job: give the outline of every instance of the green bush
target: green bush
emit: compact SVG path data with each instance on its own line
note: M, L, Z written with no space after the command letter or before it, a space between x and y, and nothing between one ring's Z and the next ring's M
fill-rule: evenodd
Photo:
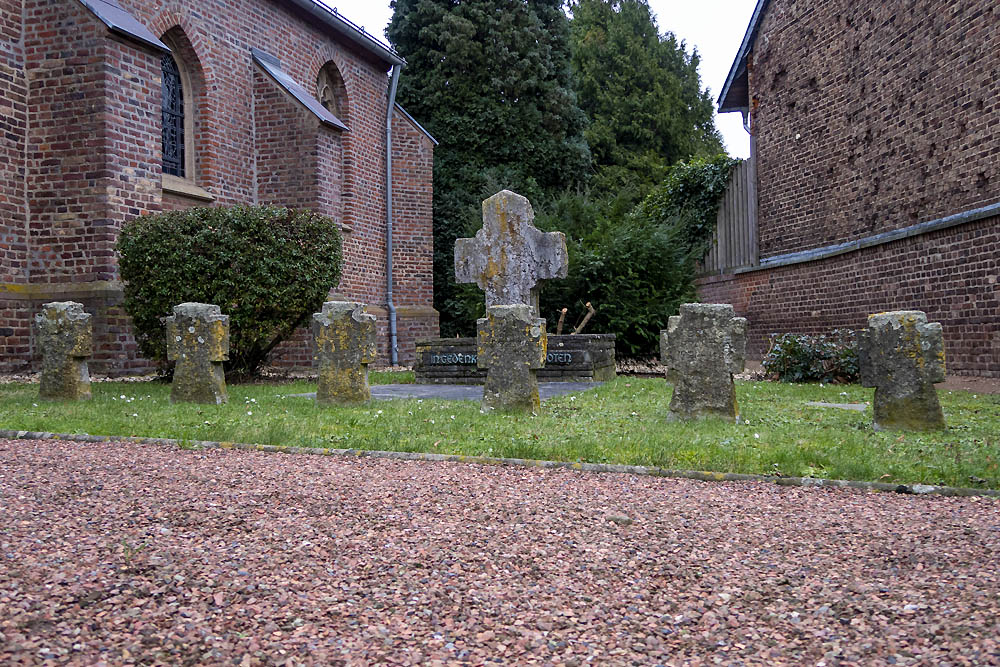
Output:
M145 356L164 365L166 361L164 317L171 314L173 306L186 301L217 304L230 318L230 360L226 365L227 376L244 377L255 374L272 349L320 309L330 289L339 282L341 267L341 238L337 226L330 218L310 212L268 206L260 207L242 206L199 208L139 217L124 225L116 245L124 288L124 306L132 320L139 348Z
M771 347L763 361L763 368L768 375L781 381L789 382L855 383L859 378L859 366L855 332L848 330L837 329L828 335L785 334L772 336Z
M694 279L697 260L701 259L714 230L718 204L727 186L731 167L736 161L723 155L710 160L696 159L671 167L665 181L637 206L618 196L595 199L588 193L567 193L540 206L536 222L538 228L566 232L569 255L569 278L549 282L541 292L541 315L547 319L552 333L561 307L570 310L567 325L580 318L588 301L597 309L586 333L615 333L617 353L623 357L641 357L655 354L660 330L666 327L668 317L678 312L681 303L695 300Z

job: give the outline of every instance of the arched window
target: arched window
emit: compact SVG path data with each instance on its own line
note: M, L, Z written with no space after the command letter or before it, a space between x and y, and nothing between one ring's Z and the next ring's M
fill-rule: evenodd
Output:
M346 89L343 79L335 63L331 61L325 64L319 73L317 81L317 91L316 98L325 108L342 121L347 122L348 110L347 106Z
M162 131L163 173L183 178L187 177L186 160L186 116L184 88L180 70L174 58L169 54L164 54L161 59L162 79L162 97L161 101L162 117Z

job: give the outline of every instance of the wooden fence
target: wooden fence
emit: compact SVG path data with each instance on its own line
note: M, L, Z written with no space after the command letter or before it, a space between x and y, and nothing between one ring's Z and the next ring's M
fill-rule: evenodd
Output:
M758 265L757 206L756 180L751 160L744 160L733 168L729 185L720 205L717 221L717 226L711 248L702 261L700 275L708 275L721 273L734 269Z

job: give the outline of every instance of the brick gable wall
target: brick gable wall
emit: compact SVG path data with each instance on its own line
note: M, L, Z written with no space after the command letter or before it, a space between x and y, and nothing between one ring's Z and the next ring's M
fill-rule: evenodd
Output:
M750 59L750 89L758 184L760 250L762 258L826 246L902 228L1000 202L1000 48L1000 8L994 0L936 1L922 0L857 3L841 0L820 3L801 0L772 0L763 18ZM1000 218L996 216L816 261L698 280L701 300L732 303L750 322L748 354L760 358L767 351L769 334L789 332L823 333L838 327L862 328L871 312L917 308L943 325L949 372L1000 377Z

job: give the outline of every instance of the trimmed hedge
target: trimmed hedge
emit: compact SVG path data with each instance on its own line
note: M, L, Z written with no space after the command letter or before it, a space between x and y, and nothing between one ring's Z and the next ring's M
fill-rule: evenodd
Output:
M311 313L319 311L331 288L337 285L341 276L342 248L340 233L334 220L309 211L267 206L197 208L139 217L125 224L115 246L120 255L120 271L124 284L124 307L132 321L141 354L166 366L164 318L172 313L172 306L186 301L218 304L230 318L230 361L225 364L227 376L244 377L255 374L273 348L306 322Z

